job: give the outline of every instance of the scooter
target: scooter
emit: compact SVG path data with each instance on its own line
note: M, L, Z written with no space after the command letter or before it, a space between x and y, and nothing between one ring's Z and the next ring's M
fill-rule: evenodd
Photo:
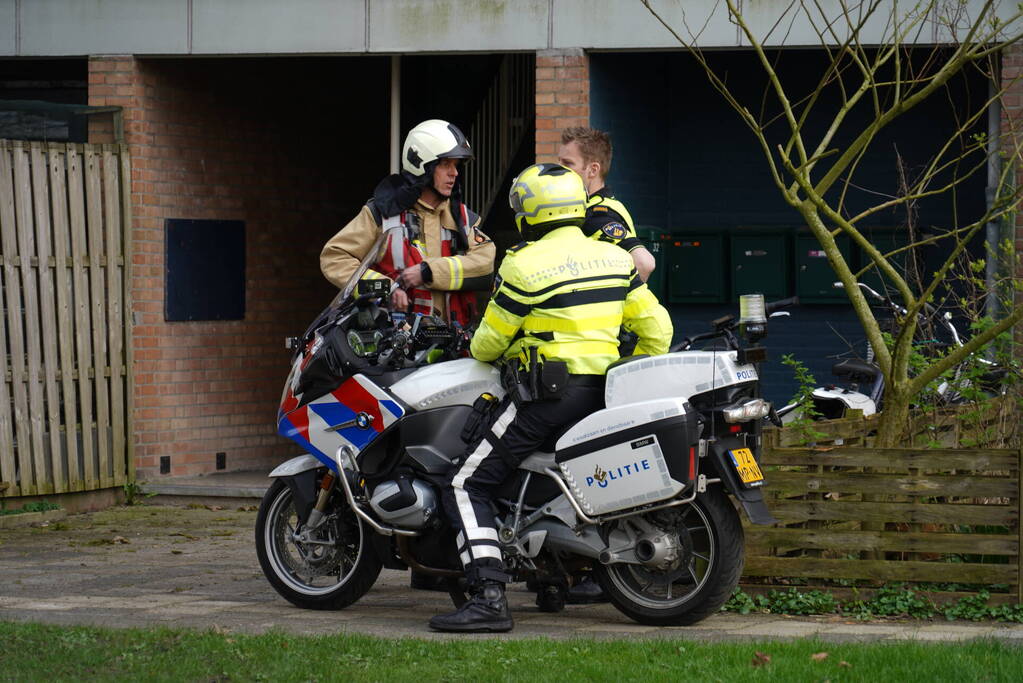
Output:
M845 417L853 410L861 411L863 416L870 416L882 410L885 386L884 376L874 361L876 351L868 342L864 358L847 358L832 365L832 373L840 383L826 385L813 390L811 397L814 413L818 419L835 419ZM950 345L961 347L964 343L949 311L941 312L926 303L920 321L933 320L948 336L948 341L920 340L914 343L921 349L934 349ZM965 363L955 367L953 377L941 381L935 389L936 398L943 404L963 403L966 399L964 393L970 386L970 380L965 377ZM1008 370L997 363L976 355L971 360L982 365L984 370L978 380L982 391L991 396L1005 393ZM861 281L858 285L863 292L897 319L906 317L907 309ZM787 423L801 415L800 405L793 403L785 406L777 411L783 422ZM832 285L837 289L843 289L843 283L837 281Z

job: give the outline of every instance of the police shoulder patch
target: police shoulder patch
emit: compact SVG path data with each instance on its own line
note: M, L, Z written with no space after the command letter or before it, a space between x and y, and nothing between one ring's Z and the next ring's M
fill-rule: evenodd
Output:
M500 288L503 282L503 278L499 275L496 275L493 282L492 295L495 295Z
M625 237L627 233L626 228L621 223L615 222L610 222L601 227L602 231L608 238L619 240Z

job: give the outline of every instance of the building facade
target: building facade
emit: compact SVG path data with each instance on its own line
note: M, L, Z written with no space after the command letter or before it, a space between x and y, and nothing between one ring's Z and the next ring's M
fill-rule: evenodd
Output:
M660 244L666 255L731 234L715 248L722 272L737 265L743 254L778 248L786 256L771 285L790 295L799 287L800 218L780 200L755 142L672 34L695 30L713 65L748 94L765 87L744 34L712 0L650 2L658 17L641 3L612 0L296 0L292 2L212 0L0 0L0 98L60 101L123 109L123 136L131 156L131 333L134 352L133 425L134 464L139 479L231 469L265 468L294 453L294 447L275 434L274 414L289 361L282 340L301 331L334 293L317 271L320 246L356 212L394 162L397 139L423 118L448 118L469 131L510 55L528 55L528 112L521 137L504 155L499 180L531 162L555 160L563 127L591 124L611 131L616 147L611 182L639 224L670 237ZM176 320L168 318L168 221L243 222L244 314L234 319ZM810 84L826 56L812 23L796 19L778 30L775 23L789 2L741 2L752 31L779 48L779 69ZM940 97L893 127L883 152L865 159L884 188L898 185L894 148L912 164L926 163L927 142L948 132L956 113ZM732 300L727 272L709 298L692 294L692 268L675 269L665 260L658 286L680 326L711 318ZM1023 51L1013 46L1001 58L1001 80L1012 88L1001 100L1001 130L1010 131L1020 115L1019 73ZM836 340L798 324L773 342L825 360ZM824 297L807 315L852 334L856 324L846 304ZM94 115L78 141L114 142L116 133L111 119ZM955 98L982 102L988 83L979 75L956 82ZM498 193L487 229L503 244L513 240ZM935 14L913 38L923 47L950 42ZM983 212L986 181L978 174L958 211ZM921 223L937 223L954 208L935 202L921 208ZM881 41L886 22L870 20L862 29L862 42ZM1017 253L1023 248L1023 222L1012 226ZM495 143L493 135L471 139L480 150ZM882 231L903 219L885 215L876 226Z

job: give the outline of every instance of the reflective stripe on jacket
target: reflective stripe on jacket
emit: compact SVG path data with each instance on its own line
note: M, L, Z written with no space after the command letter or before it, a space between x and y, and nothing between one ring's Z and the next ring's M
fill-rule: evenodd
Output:
M622 327L637 334L640 340L634 353L659 354L667 352L672 335L672 325L667 312L636 274L630 257L625 251L606 243L586 238L578 227L568 226L553 230L537 241L509 249L501 266L496 289L471 344L472 356L489 362L502 356L528 358L528 347L535 346L546 358L566 361L572 374L604 374L608 365L619 358L618 335Z
M405 214L415 216L419 223L418 233L422 249L416 248L430 267L433 277L428 286L432 305L444 318L448 315L449 292L467 292L464 296L467 303L473 296L467 291L490 289L496 250L493 243L479 228L480 218L460 204L461 226L452 213L450 200L445 200L435 208L420 201ZM369 205L365 205L358 215L328 241L320 255L321 270L326 278L340 289L344 287L381 233L381 226ZM443 242L458 242L456 231L461 229L465 247L456 249L456 253L444 254ZM377 263L391 253L386 243L377 255ZM367 272L366 278L389 276Z

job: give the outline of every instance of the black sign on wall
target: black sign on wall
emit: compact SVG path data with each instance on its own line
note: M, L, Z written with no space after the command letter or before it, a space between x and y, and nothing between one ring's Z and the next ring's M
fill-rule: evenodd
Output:
M216 220L166 219L165 224L166 246L165 293L165 321L241 320L245 318L245 225L243 221Z

